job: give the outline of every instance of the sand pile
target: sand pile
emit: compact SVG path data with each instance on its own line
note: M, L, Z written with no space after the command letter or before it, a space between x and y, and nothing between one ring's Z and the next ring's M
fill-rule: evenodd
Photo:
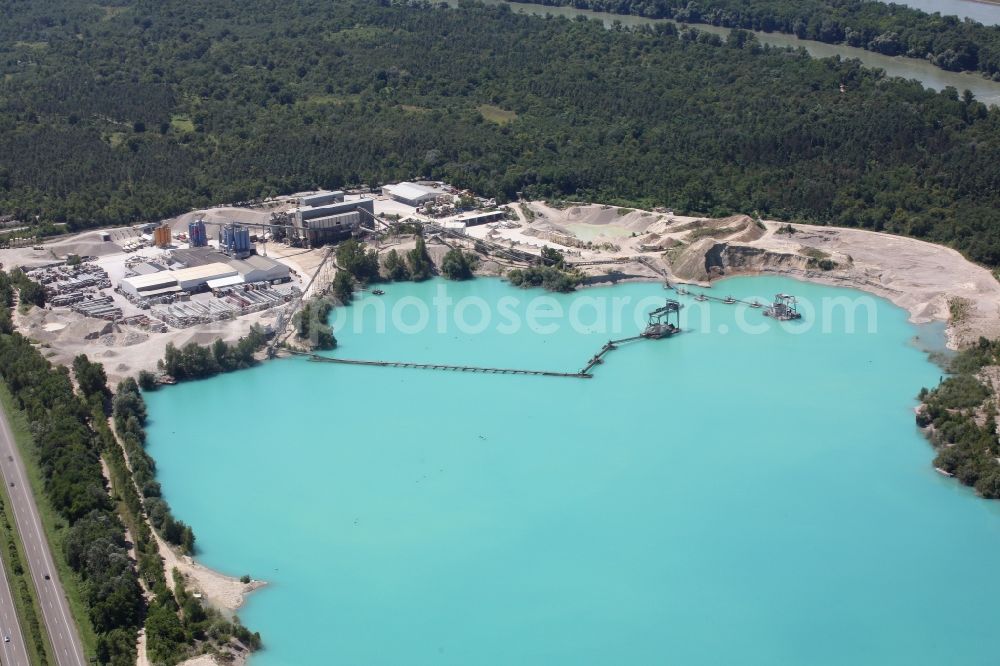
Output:
M758 225L751 217L744 215L737 215L724 218L708 219L681 224L667 230L674 233L687 232L686 239L692 241L704 238L711 238L736 242L750 242L761 238L766 234L766 229Z
M122 248L114 242L102 241L99 232L88 232L75 237L73 239L47 244L44 248L59 257L63 257L70 254L75 254L81 256L103 256L122 252Z
M661 221L661 216L647 211L619 209L607 206L595 206L575 206L562 211L560 223L565 224L584 224L598 226L608 225L640 233L646 231L653 225Z

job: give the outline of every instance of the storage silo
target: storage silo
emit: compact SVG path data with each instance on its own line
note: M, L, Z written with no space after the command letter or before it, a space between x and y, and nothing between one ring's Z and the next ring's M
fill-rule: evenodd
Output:
M244 258L248 256L252 253L249 228L231 222L220 229L219 243L221 251L231 256L239 258Z
M207 236L205 224L203 220L197 220L188 224L188 229L189 243L191 247L203 247L207 245Z
M164 248L170 246L171 242L171 229L168 224L164 224L154 229L154 244L158 247Z

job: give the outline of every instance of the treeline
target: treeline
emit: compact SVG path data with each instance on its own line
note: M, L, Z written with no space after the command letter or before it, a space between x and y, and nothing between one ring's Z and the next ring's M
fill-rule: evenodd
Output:
M129 378L119 383L113 401L113 416L118 439L127 456L132 479L142 497L138 497L140 513L145 513L152 525L168 543L180 547L183 553L194 554L195 537L192 528L183 522L174 518L167 503L162 497L160 484L155 480L155 462L145 449L146 438L145 425L147 417L146 407L137 383L134 379Z
M469 3L452 10L421 3L305 0L280 3L133 0L106 11L63 0L38 4L1 0L0 47L0 212L30 223L66 222L72 229L158 218L209 203L236 201L305 189L426 177L440 179L509 202L520 192L531 198L588 200L646 208L658 206L716 216L742 212L791 221L844 225L908 235L954 246L976 261L1000 267L1000 113L951 88L939 94L848 61L812 59L802 53L762 46L740 29L725 38L667 25L606 31L597 21L535 18ZM874 2L830 3L830 16L882 17L877 28L844 24L871 42L892 28L908 12ZM826 9L821 0L807 0L800 11L808 33ZM930 47L943 59L951 49L961 63L970 47L936 39ZM646 14L675 7L675 2L631 4L626 0L619 10ZM791 4L773 1L776 30L790 20ZM712 0L697 6L743 12L736 0ZM994 46L977 43L977 63L994 63ZM962 23L941 34L984 29ZM392 269L399 275L410 268L402 257ZM763 13L764 0L747 3Z
M336 255L337 265L346 272L355 280L364 284L379 282L384 280L395 281L425 281L434 275L434 266L427 251L423 237L417 233L415 247L401 254L393 248L386 254L384 262L380 262L379 255L375 249L367 248L365 244L352 238L342 242L337 246Z
M92 405L75 393L68 369L52 366L27 339L16 333L0 335L0 375L31 424L34 450L29 453L37 460L42 474L46 498L66 524L61 555L79 577L89 620L97 635L97 658L102 663L123 666L134 664L137 630L143 623L145 605L136 572L129 556L124 527L113 507L100 466L101 440L91 429Z
M186 590L182 579L175 571L172 585L168 584L156 541L150 530L151 524L168 543L178 546L186 553L194 553L194 536L191 528L173 517L154 477L156 465L145 449L147 410L136 380L129 378L119 383L113 399L113 417L120 447L106 422L97 430L108 443L106 458L113 477L115 489L125 507L138 558L138 569L153 597L145 618L148 657L153 664L175 664L189 657L214 649L224 649L234 638L253 651L260 646L259 634L251 633L236 620L229 621L216 611L205 607Z
M267 336L259 326L254 325L246 336L242 337L234 344L229 344L218 338L209 348L192 342L179 348L171 343L167 344L164 357L158 363L158 367L161 371L179 381L212 377L218 374L246 368L256 364L254 354L266 344ZM150 374L142 374L141 380L147 389L155 387Z
M835 44L845 44L888 55L925 59L943 69L951 71L977 71L1000 81L1000 28L949 15L932 14L900 4L877 2L872 0L704 0L697 2L686 0L523 0L531 3L549 6L569 6L597 11L676 20L682 23L701 24L767 32L793 34L800 38Z
M922 389L920 396L922 404L916 416L917 424L924 429L933 445L939 450L934 465L953 475L962 483L973 487L985 498L1000 498L1000 466L997 462L998 448L997 425L995 417L997 407L995 394L981 380L978 376L983 367L1000 365L1000 341L990 341L982 337L977 345L961 352L951 362L951 376L946 378L934 389Z
M350 297L345 297L356 283L369 284L385 281L425 281L435 275L435 268L427 249L425 240L417 231L414 248L401 253L394 249L389 250L381 261L376 249L367 248L365 244L352 238L338 244L335 257L340 270L335 277L333 288L338 300L345 303L350 301ZM448 279L471 279L476 260L474 255L463 253L459 250L450 250L445 256L441 274Z

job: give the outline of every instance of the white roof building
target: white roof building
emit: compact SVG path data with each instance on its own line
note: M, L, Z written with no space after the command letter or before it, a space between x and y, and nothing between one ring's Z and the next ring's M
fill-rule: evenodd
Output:
M239 275L238 275L210 280L206 283L209 289L213 290L231 286L239 285L244 283L243 277Z
M410 182L402 182L395 185L387 185L382 188L383 192L391 198L404 204L416 207L425 202L434 200L443 192L438 189Z
M234 276L239 274L234 268L225 263L217 262L173 271L173 275L176 279L179 287L183 290L193 290L206 284L211 280Z
M136 297L150 296L179 290L177 278L172 272L163 271L144 275L140 275L124 278L119 282L119 287L123 293Z
M252 255L243 260L236 260L228 262L238 273L244 282L248 283L261 282L286 281L290 276L289 267L269 258L257 255Z

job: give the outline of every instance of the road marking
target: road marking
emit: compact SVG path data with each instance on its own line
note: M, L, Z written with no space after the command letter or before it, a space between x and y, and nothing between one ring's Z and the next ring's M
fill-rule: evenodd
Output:
M23 528L25 510L36 541L31 544L36 555L41 545L47 545L40 535L41 520L27 487L27 475L20 463L20 459L13 459L15 448L13 437L5 413L0 408L0 440L7 448L8 461L12 463L17 488L24 500L22 507L14 506L14 515L16 527L23 534L28 533ZM69 623L65 601L57 597L57 601L64 601L59 606L59 614L70 640L63 642L63 651L66 656L70 656L66 647L67 642L74 648L75 655L73 661L83 666L84 662L83 650ZM38 572L34 570L35 587L40 597L45 596L51 609L52 595L58 592L55 580L51 587L44 585L45 581L37 576ZM51 553L47 547L42 547L41 565L48 570L49 575L55 575L55 568ZM59 638L63 640L63 634L49 616L43 610L43 619L50 628L50 634L53 629ZM39 559L29 559L29 564L34 565L34 569L39 568ZM12 502L16 493L11 493ZM5 477L4 482L11 481Z

